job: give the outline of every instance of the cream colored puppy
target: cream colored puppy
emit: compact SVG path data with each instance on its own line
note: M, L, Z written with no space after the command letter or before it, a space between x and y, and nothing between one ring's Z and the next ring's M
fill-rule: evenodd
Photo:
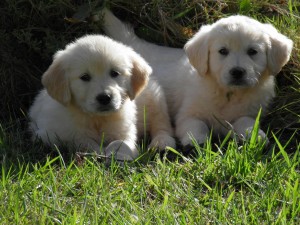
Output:
M274 94L274 77L288 61L293 45L292 41L280 33L271 24L264 24L245 16L233 16L222 19L211 25L204 25L185 46L185 52L181 49L168 48L154 45L139 39L132 31L112 14L109 10L104 9L104 28L109 36L131 46L145 58L153 68L153 74L164 88L169 109L176 126L176 134L184 146L191 144L191 136L199 143L204 143L209 133L209 128L218 134L227 134L229 130L233 130L240 138L247 138L251 132L254 125L256 117L261 107L264 114ZM259 135L265 139L265 133L259 129Z
M34 138L38 137L47 144L59 144L60 141L74 144L80 149L89 149L99 152L102 141L106 147L103 153L110 155L116 152L116 158L122 160L131 160L139 156L136 148L137 132L137 123L142 134L145 127L141 124L144 119L144 105L146 109L147 128L152 136L151 148L155 146L162 149L169 145L174 148L175 142L172 137L172 132L164 96L157 84L148 78L152 71L147 62L130 48L107 37L99 35L88 35L77 40L56 53L52 64L42 76L42 82L45 88L36 98L29 112L30 120L30 129ZM138 113L136 103L140 111Z

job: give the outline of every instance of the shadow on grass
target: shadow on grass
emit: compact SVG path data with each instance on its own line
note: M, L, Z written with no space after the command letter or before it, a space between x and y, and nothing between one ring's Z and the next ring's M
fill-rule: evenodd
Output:
M2 122L0 124L0 164L10 167L12 165L18 165L22 162L32 164L46 162L49 158L62 157L67 164L75 160L79 163L81 159L76 156L77 149L74 147L67 146L62 144L58 149L56 146L46 146L40 141L31 141L30 134L27 129L28 120L24 117L20 119L10 119L10 121ZM151 141L148 138L146 142L142 141L138 143L140 150L140 156L136 161L137 164L145 164L149 163L158 157L162 160L185 162L185 158L193 160L196 160L204 156L208 150L212 152L225 154L228 149L233 147L232 142L237 151L247 144L247 143L240 142L238 143L229 137L212 136L205 144L199 145L195 142L192 146L186 147L181 146L179 141L177 141L177 148L160 152L154 149L148 149L147 151L145 146ZM275 136L280 142L282 146L285 146L285 150L288 154L293 153L299 148L299 144L297 136L299 136L299 130L294 131L289 129L283 129L273 133L273 135L268 132L269 142L268 146L263 146L261 152L266 158L273 152L279 152L276 141L273 137ZM90 157L93 157L92 153Z

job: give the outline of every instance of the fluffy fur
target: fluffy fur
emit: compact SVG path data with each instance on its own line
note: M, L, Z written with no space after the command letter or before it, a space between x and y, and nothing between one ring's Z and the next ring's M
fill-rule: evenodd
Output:
M59 144L59 142L66 142L75 144L79 149L90 149L99 152L102 141L108 145L104 152L109 155L118 150L117 159L135 159L139 153L136 149L137 133L137 124L139 124L139 132L143 133L145 127L141 124L144 119L144 105L147 112L148 129L153 139L151 145L162 149L169 145L174 148L175 142L171 136L172 132L164 96L160 89L159 85L149 78L152 70L144 59L130 48L107 37L99 35L88 35L77 40L55 54L53 62L41 78L45 89L39 93L30 109L29 114L31 121L29 125L33 138L37 137L47 144Z
M233 130L240 138L246 138L251 132L258 112L261 108L264 113L275 94L274 89L274 77L288 61L293 45L292 41L280 33L271 24L264 24L245 16L232 16L222 19L211 25L205 25L183 46L185 50L158 46L139 39L130 28L117 19L109 10L104 9L104 27L107 34L113 38L131 46L145 58L153 68L153 74L164 88L170 113L175 123L176 135L184 146L191 144L191 135L199 143L204 143L209 133L209 128L218 134L225 134ZM259 134L263 139L267 135L260 129Z

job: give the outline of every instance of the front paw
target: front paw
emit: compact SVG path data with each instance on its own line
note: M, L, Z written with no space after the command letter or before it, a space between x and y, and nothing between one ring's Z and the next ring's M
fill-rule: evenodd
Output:
M186 135L182 140L181 138L181 142L183 146L194 146L194 141L200 145L205 143L207 141L208 135L204 134L205 135L198 135L197 137L193 136Z
M264 130L263 132L260 128L258 132L257 139L258 143L265 143L266 147L269 143L269 140L267 136L264 132Z
M196 142L196 143L201 144L205 143L207 139L209 136L209 129L205 122L201 120L195 119L188 119L190 120L181 121L179 124L179 121L176 130L176 136L180 138L181 143L183 146L192 145Z
M269 140L267 136L263 130L259 129L257 134L256 141L259 143L263 143L264 141L267 146L269 142ZM245 133L237 135L239 136L241 140L246 141L252 140L251 139L254 134L253 132L253 128L250 128L246 129Z
M253 118L247 117L242 117L238 119L233 123L234 135L235 133L241 141L248 141L254 138L256 138L256 141L259 143L263 143L267 144L270 142L269 141L265 133L255 125L257 123L256 122ZM258 129L257 132L257 137L255 133L256 133L254 129ZM255 135L256 137L253 136Z
M110 159L114 158L115 160L120 161L131 161L138 157L138 152L136 148L130 148L125 142L120 140L118 140L111 142L105 149L104 154Z
M176 148L176 142L174 138L166 134L162 134L155 136L152 140L149 146L149 148L156 148L161 151L165 150L166 148L167 147Z

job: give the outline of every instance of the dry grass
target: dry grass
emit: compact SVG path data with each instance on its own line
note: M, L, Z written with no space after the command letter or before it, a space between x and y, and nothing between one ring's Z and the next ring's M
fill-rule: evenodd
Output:
M0 54L2 61L0 68L0 94L2 98L0 104L0 121L4 129L13 132L26 129L26 113L35 95L41 87L40 78L51 62L53 53L64 46L69 42L87 33L102 33L101 23L93 21L93 16L103 6L103 1L69 1L65 0L53 1L42 1L36 0L24 1L13 1L5 0L0 3L0 20L2 25L0 29L0 40L1 45ZM294 40L294 50L291 60L277 77L278 93L270 112L263 121L264 130L268 128L279 136L285 142L294 134L292 151L298 145L300 121L300 106L299 102L300 96L300 62L299 58L300 28L299 4L295 1L252 1L246 0L238 1L164 1L160 0L146 1L135 0L129 1L112 0L105 2L106 6L110 7L119 17L133 25L137 34L144 39L158 44L176 47L182 47L186 40L192 36L203 23L210 23L229 14L245 14L266 22L270 22L282 32Z

